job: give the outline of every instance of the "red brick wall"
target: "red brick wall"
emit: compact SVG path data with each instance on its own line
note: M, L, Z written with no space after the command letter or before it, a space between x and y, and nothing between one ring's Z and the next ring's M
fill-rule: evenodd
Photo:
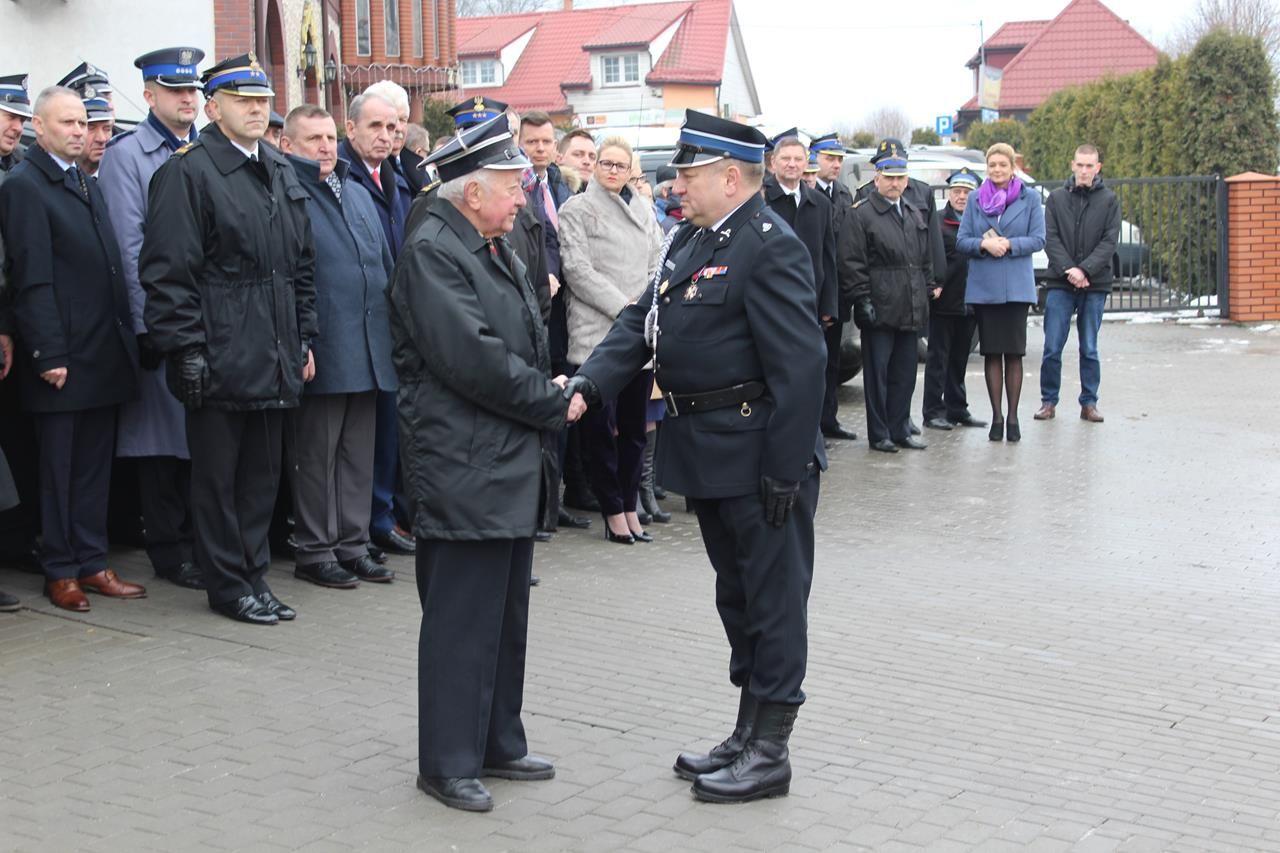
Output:
M1246 173L1228 178L1228 248L1229 318L1234 321L1249 322L1280 319L1280 176Z
M205 59L211 64L220 62L224 59L254 49L255 41L254 12L254 0L214 0L215 47L213 55Z
M424 56L420 59L413 55L412 10L411 0L399 0L400 34L400 54L389 58L385 52L383 0L369 0L371 23L371 55L359 56L356 52L356 0L342 0L341 6L343 42L341 62L350 65L385 64L428 65L450 65L456 60L456 45L453 33L456 16L456 0L424 0L422 19ZM438 59L434 58L434 35L432 31L432 4L438 4L443 55ZM220 4L228 0L217 0Z

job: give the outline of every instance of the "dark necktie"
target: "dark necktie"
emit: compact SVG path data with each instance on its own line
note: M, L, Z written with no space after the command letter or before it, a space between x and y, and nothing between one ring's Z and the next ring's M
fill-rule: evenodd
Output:
M826 188L826 193L831 200L834 201L834 183L829 183Z
M250 155L250 167L253 172L269 190L271 184L269 174L265 165L259 157L256 152Z
M325 180L340 204L342 197L342 184L341 180L338 176L336 171L332 171L326 176Z
M68 170L76 180L81 194L86 201L90 201L89 190L82 171L77 166L73 164Z

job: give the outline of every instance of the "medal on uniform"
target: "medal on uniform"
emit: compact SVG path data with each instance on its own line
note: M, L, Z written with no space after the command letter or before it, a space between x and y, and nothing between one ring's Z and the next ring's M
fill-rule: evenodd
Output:
M686 290L683 297L684 302L690 301L699 297L699 291L696 283L692 283Z

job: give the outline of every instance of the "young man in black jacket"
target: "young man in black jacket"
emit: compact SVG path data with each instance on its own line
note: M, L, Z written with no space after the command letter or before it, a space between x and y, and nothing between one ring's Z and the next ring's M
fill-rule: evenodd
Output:
M1051 193L1046 204L1046 246L1050 275L1044 311L1044 349L1041 370L1041 409L1033 416L1037 421L1054 418L1061 382L1061 354L1069 334L1071 317L1076 313L1079 342L1081 419L1098 424L1104 420L1097 407L1100 365L1096 343L1103 313L1114 278L1113 263L1121 224L1120 204L1114 192L1102 184L1100 151L1092 145L1084 144L1077 148L1071 165L1072 175L1064 185Z

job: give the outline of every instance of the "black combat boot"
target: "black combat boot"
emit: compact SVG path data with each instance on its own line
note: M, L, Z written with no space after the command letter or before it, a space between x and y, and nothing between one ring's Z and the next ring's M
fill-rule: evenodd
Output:
M755 719L757 704L745 685L741 690L737 720L734 730L725 740L705 754L680 753L673 768L676 775L683 779L693 781L700 775L714 772L731 764L744 747L750 737Z
M700 800L716 803L741 803L763 798L782 796L788 794L791 777L788 742L799 706L769 703L759 705L751 735L742 751L731 764L715 772L697 777L693 782L692 793Z

